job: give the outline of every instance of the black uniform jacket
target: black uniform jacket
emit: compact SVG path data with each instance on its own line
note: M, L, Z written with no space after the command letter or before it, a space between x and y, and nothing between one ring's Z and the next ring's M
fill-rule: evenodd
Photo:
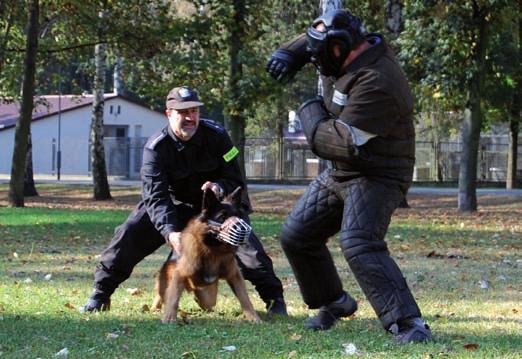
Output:
M189 141L184 142L176 137L168 126L150 137L144 148L141 172L142 184L142 200L139 205L144 206L155 228L167 239L170 232L182 230L185 224L180 221L180 212L195 214L201 212L202 196L201 186L207 181L218 183L224 190L227 195L239 186L245 189L245 184L241 174L237 158L237 152L224 128L210 120L201 119L197 131Z

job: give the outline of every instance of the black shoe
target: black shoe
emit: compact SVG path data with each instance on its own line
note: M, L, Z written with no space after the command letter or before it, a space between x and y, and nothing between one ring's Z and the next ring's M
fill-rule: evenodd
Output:
M85 305L78 310L82 313L98 312L105 311L109 311L111 302L110 303L110 298L102 299L96 299L90 298Z
M344 299L341 303L333 302L325 306L320 307L319 311L317 315L309 319L305 324L305 329L320 330L327 330L331 328L341 317L347 317L355 313L358 307L356 301L350 296L346 293L343 294Z
M406 320L399 324L394 324L388 329L394 336L396 342L401 344L414 343L426 342L432 340L432 334L429 326L428 326L421 318L417 317Z
M288 316L288 315L284 298L280 297L282 298L277 298L269 300L266 304L267 314L268 318L272 318L275 314L276 315L284 317Z

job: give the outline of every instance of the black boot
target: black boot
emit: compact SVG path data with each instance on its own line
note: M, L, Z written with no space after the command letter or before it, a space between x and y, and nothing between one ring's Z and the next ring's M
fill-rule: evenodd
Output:
M411 318L403 321L398 324L396 323L391 326L389 330L394 336L396 342L402 344L413 343L426 342L432 340L432 334L430 328L421 318L417 317L415 318Z
M288 315L284 298L280 297L282 298L277 298L269 300L266 303L267 314L268 318L272 318L275 314L276 315L284 317L288 316Z
M342 317L347 317L355 313L358 307L356 301L345 292L342 297L338 300L320 308L318 314L307 321L305 325L305 329L320 330L328 330Z
M109 311L111 302L110 300L110 296L106 295L106 294L95 289L86 304L78 310L82 313L87 313L94 312Z

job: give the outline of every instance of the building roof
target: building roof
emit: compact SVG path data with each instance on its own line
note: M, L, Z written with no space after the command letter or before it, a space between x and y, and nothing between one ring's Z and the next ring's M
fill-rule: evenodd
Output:
M40 120L54 115L61 111L61 113L92 105L93 99L93 94L83 94L81 95L45 95L35 97L35 105L33 112L32 121ZM0 103L0 131L13 127L14 127L19 116L21 106L20 102L13 102L9 103L5 102ZM144 105L127 97L114 93L106 93L104 95L105 101L119 97L145 107Z

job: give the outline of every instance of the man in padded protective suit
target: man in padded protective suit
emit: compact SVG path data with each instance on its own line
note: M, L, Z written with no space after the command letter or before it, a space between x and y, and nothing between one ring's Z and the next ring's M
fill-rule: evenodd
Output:
M307 321L306 327L315 330L329 329L339 318L352 315L357 309L357 302L344 290L326 243L328 239L340 230L340 243L345 257L355 277L386 330L394 334L396 340L401 343L429 341L432 337L430 329L421 318L421 313L398 266L390 256L384 239L393 212L403 199L411 183L414 163L414 128L412 119L413 99L406 79L392 52L380 34L365 34L360 19L345 10L335 10L326 13L313 21L307 32L287 42L273 53L267 65L267 72L278 81L288 81L308 62L313 63L322 75L323 94L301 105L297 113L311 149L317 156L331 161L332 166L324 171L311 183L286 220L281 233L281 244L294 272L305 302L313 309L318 308L318 313Z

